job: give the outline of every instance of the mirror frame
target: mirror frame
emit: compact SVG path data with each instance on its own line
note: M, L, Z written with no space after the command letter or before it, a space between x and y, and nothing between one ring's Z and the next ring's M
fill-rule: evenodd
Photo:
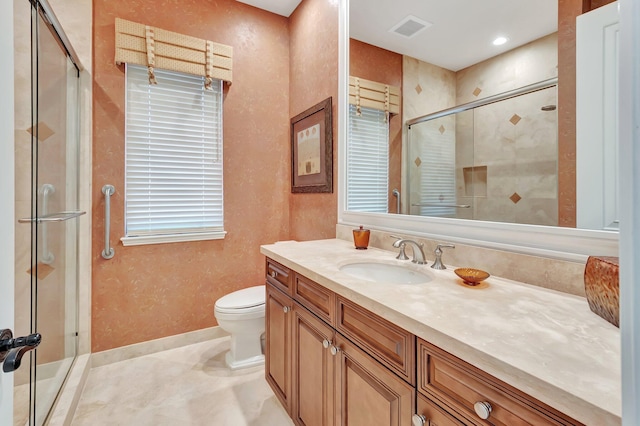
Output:
M618 246L619 236L617 232L558 227L458 219L416 216L403 214L389 214L346 211L346 172L348 105L349 45L349 0L340 0L339 7L338 131L338 224L356 227L361 225L377 230L413 235L434 240L451 242L563 260L583 262L590 255L618 256ZM406 152L405 142L403 139L403 153ZM403 175L403 189L407 186Z

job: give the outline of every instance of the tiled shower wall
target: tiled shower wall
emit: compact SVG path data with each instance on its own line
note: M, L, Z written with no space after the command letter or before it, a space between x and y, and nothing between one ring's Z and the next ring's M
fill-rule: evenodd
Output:
M411 132L408 167L410 171L410 196L413 203L420 199L423 170L434 147L424 146L425 132L435 135L440 142L456 140L457 171L456 176L457 205L472 205L474 209L458 209L450 214L454 217L545 225L558 225L557 176L557 120L555 111L541 111L540 107L557 104L555 87L543 91L476 109L474 116L467 113L413 126ZM557 75L557 34L551 34L521 47L454 73L408 57L404 57L404 106L407 118L419 116L535 83ZM472 128L474 143L469 142Z

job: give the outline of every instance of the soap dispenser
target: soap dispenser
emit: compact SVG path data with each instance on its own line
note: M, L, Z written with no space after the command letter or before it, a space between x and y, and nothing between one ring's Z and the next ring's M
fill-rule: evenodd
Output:
M353 236L354 240L355 248L360 250L364 250L368 248L370 234L370 230L366 229L363 229L363 226L360 226L359 229L353 229Z

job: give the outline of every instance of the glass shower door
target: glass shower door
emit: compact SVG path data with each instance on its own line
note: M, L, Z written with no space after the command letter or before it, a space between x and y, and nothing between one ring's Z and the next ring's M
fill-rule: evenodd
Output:
M31 332L42 334L42 342L33 355L31 364L30 425L43 425L77 354L78 225L78 168L79 155L78 102L79 71L69 57L57 34L42 11L40 3L36 2L32 9L32 126L31 263Z

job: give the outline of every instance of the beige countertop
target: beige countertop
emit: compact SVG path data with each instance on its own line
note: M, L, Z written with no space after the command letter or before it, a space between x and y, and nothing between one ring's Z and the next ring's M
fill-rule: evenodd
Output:
M621 411L620 332L617 328L590 311L586 299L492 276L477 288L465 286L453 271L456 266L446 264L449 269L441 271L395 259L396 253L373 248L355 251L351 242L332 239L303 242L288 241L261 246L261 253L391 321L419 337L426 340L568 415L588 425L620 425ZM402 265L434 276L429 283L403 285L363 281L339 270L345 264L369 261Z

